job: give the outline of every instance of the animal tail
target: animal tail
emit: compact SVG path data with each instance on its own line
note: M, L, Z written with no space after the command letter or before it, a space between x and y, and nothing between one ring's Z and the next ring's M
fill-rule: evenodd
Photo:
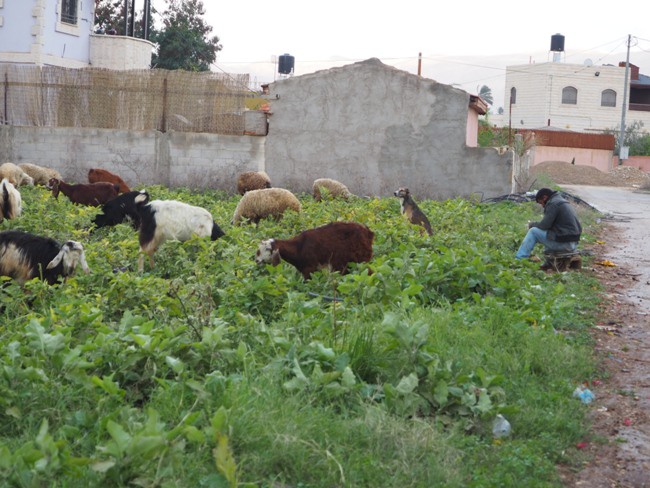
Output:
M212 241L216 240L225 235L225 233L216 222L213 221L213 225L211 235L211 239Z
M3 179L1 184L2 188L2 194L0 202L0 206L1 214L4 219L9 219L11 215L9 215L11 211L8 191L5 183Z

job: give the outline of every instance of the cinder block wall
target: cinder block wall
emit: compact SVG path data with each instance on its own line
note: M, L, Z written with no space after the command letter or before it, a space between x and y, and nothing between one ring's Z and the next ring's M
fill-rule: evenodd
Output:
M17 164L27 162L57 169L65 180L76 182L87 182L88 168L99 167L118 173L133 189L154 183L172 187L211 188L235 193L236 177L242 171L264 170L264 156L265 138L253 136L234 136L173 132L163 133L156 131L127 131L99 129L0 126L0 162L10 161Z

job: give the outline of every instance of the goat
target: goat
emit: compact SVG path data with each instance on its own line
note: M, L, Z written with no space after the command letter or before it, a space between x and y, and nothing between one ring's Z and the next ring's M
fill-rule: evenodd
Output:
M269 263L276 267L282 258L296 268L303 276L305 280L310 279L312 273L320 269L325 268L345 274L348 272L348 264L352 262L356 263L369 262L373 254L372 246L375 234L365 225L352 222L334 222L323 226L307 230L292 238L286 240L268 239L261 242L257 251L255 260L258 265Z
M22 200L20 192L4 177L0 183L0 223L5 219L10 220L20 216L22 212Z
M92 221L97 228L108 226L114 226L127 220L129 221L134 229L138 230L140 226L140 217L137 206L135 202L135 198L140 195L145 195L144 199L141 203L149 203L149 195L144 191L131 191L120 195L115 198L110 200L102 205L101 209L102 213L96 215Z
M433 233L430 223L426 215L421 210L413 199L408 188L404 188L402 187L395 191L394 195L400 199L401 205L401 212L412 224L421 226L425 229L430 237Z
M194 235L201 237L210 236L213 241L225 235L208 210L178 201L172 200L160 200L148 201L149 195L143 192L134 199L140 219L139 240L141 251L138 262L138 269L141 273L144 269L144 254L149 255L150 267L154 266L153 254L164 241L169 240L187 241Z
M13 278L22 286L25 282L37 277L47 281L52 286L60 277L66 278L74 273L78 264L86 274L90 272L86 262L83 246L77 241L68 241L61 245L51 238L34 235L23 231L12 230L0 232L0 275Z
M98 168L93 168L88 171L88 179L89 183L106 182L115 184L119 185L119 193L126 193L131 191L128 186L121 177L107 170Z
M67 196L72 203L93 206L99 206L118 196L119 185L103 182L88 184L68 184L61 180L52 177L49 182L49 187L51 188L53 196L57 199L60 192Z

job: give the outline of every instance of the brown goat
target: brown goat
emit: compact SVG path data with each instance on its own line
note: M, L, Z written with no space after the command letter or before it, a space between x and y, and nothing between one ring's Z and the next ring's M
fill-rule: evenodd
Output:
M107 170L98 168L91 168L88 173L88 179L89 183L106 182L115 184L119 185L119 193L126 193L131 191L128 185L124 181L121 177Z
M323 268L328 268L346 275L349 263L369 262L372 257L374 234L367 226L352 222L335 222L316 228L307 230L290 239L284 240L269 239L261 242L256 254L256 264L270 263L276 267L282 258L302 273L304 279L308 280L313 272Z
M103 182L88 184L68 184L61 180L52 177L49 182L49 187L51 188L53 196L57 199L60 192L67 196L72 203L91 206L99 206L118 196L119 185Z

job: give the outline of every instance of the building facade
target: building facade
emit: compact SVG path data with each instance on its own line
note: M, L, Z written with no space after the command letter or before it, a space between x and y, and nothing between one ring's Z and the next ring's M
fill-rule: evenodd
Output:
M93 33L95 0L0 0L0 63L7 63L43 66L47 65L68 68L85 68L89 66L121 70L126 69L145 69L150 67L153 44L146 40L129 37Z
M628 75L628 86L625 90L625 61L618 65L568 64L560 62L508 66L506 70L505 107L502 121L514 129L537 129L545 127L582 132L600 133L619 129L621 123L623 104L626 104L625 126L629 127L635 121L642 122L646 131L650 128L650 77L640 74L638 67L630 64Z

